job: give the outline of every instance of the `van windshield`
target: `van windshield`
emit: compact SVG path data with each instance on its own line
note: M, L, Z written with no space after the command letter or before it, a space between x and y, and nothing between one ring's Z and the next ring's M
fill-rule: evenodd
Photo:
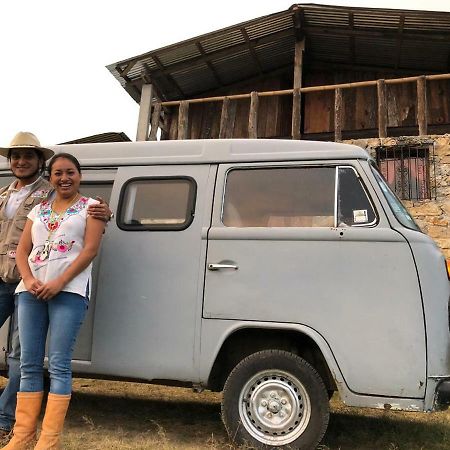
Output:
M373 164L371 164L371 168L374 175L385 197L398 221L405 227L417 231L421 231L419 227L395 193L391 189L387 183L377 167Z

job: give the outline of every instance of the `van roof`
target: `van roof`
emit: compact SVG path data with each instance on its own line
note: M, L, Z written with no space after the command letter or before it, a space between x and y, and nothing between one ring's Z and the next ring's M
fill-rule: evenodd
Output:
M107 143L60 145L50 147L57 153L67 152L72 154L78 158L82 166L94 166L110 167L136 165L173 164L193 164L239 162L274 161L346 159L369 159L368 153L360 147L353 145L314 141L266 139L229 139L203 140L178 140ZM0 168L8 167L6 162Z

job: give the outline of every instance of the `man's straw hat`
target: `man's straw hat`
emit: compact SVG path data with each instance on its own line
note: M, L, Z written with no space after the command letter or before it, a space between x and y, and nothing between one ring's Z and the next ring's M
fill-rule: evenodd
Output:
M6 157L7 157L11 149L23 149L32 148L39 151L43 154L45 160L47 160L53 156L55 152L50 149L41 146L39 140L33 133L29 132L20 132L15 135L10 144L9 147L0 147L0 155Z

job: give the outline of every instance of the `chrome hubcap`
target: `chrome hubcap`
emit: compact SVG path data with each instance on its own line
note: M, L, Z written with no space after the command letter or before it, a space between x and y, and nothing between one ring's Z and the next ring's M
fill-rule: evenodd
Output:
M301 382L290 374L280 371L269 370L258 373L247 382L241 392L239 403L239 412L243 424L252 437L263 443L271 445L284 445L292 442L302 434L308 425L311 414L311 408L309 396Z

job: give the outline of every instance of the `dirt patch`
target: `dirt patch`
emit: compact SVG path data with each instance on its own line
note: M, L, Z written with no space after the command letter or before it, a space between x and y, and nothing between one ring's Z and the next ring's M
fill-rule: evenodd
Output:
M198 394L189 389L165 387L134 383L112 382L87 379L74 379L73 399L66 424L64 438L64 448L68 450L127 450L147 450L157 448L161 450L226 449L233 449L224 430L220 417L221 394L206 392ZM345 407L335 396L331 402L332 411L329 427L321 450L448 450L450 446L450 411L431 414L394 412Z

